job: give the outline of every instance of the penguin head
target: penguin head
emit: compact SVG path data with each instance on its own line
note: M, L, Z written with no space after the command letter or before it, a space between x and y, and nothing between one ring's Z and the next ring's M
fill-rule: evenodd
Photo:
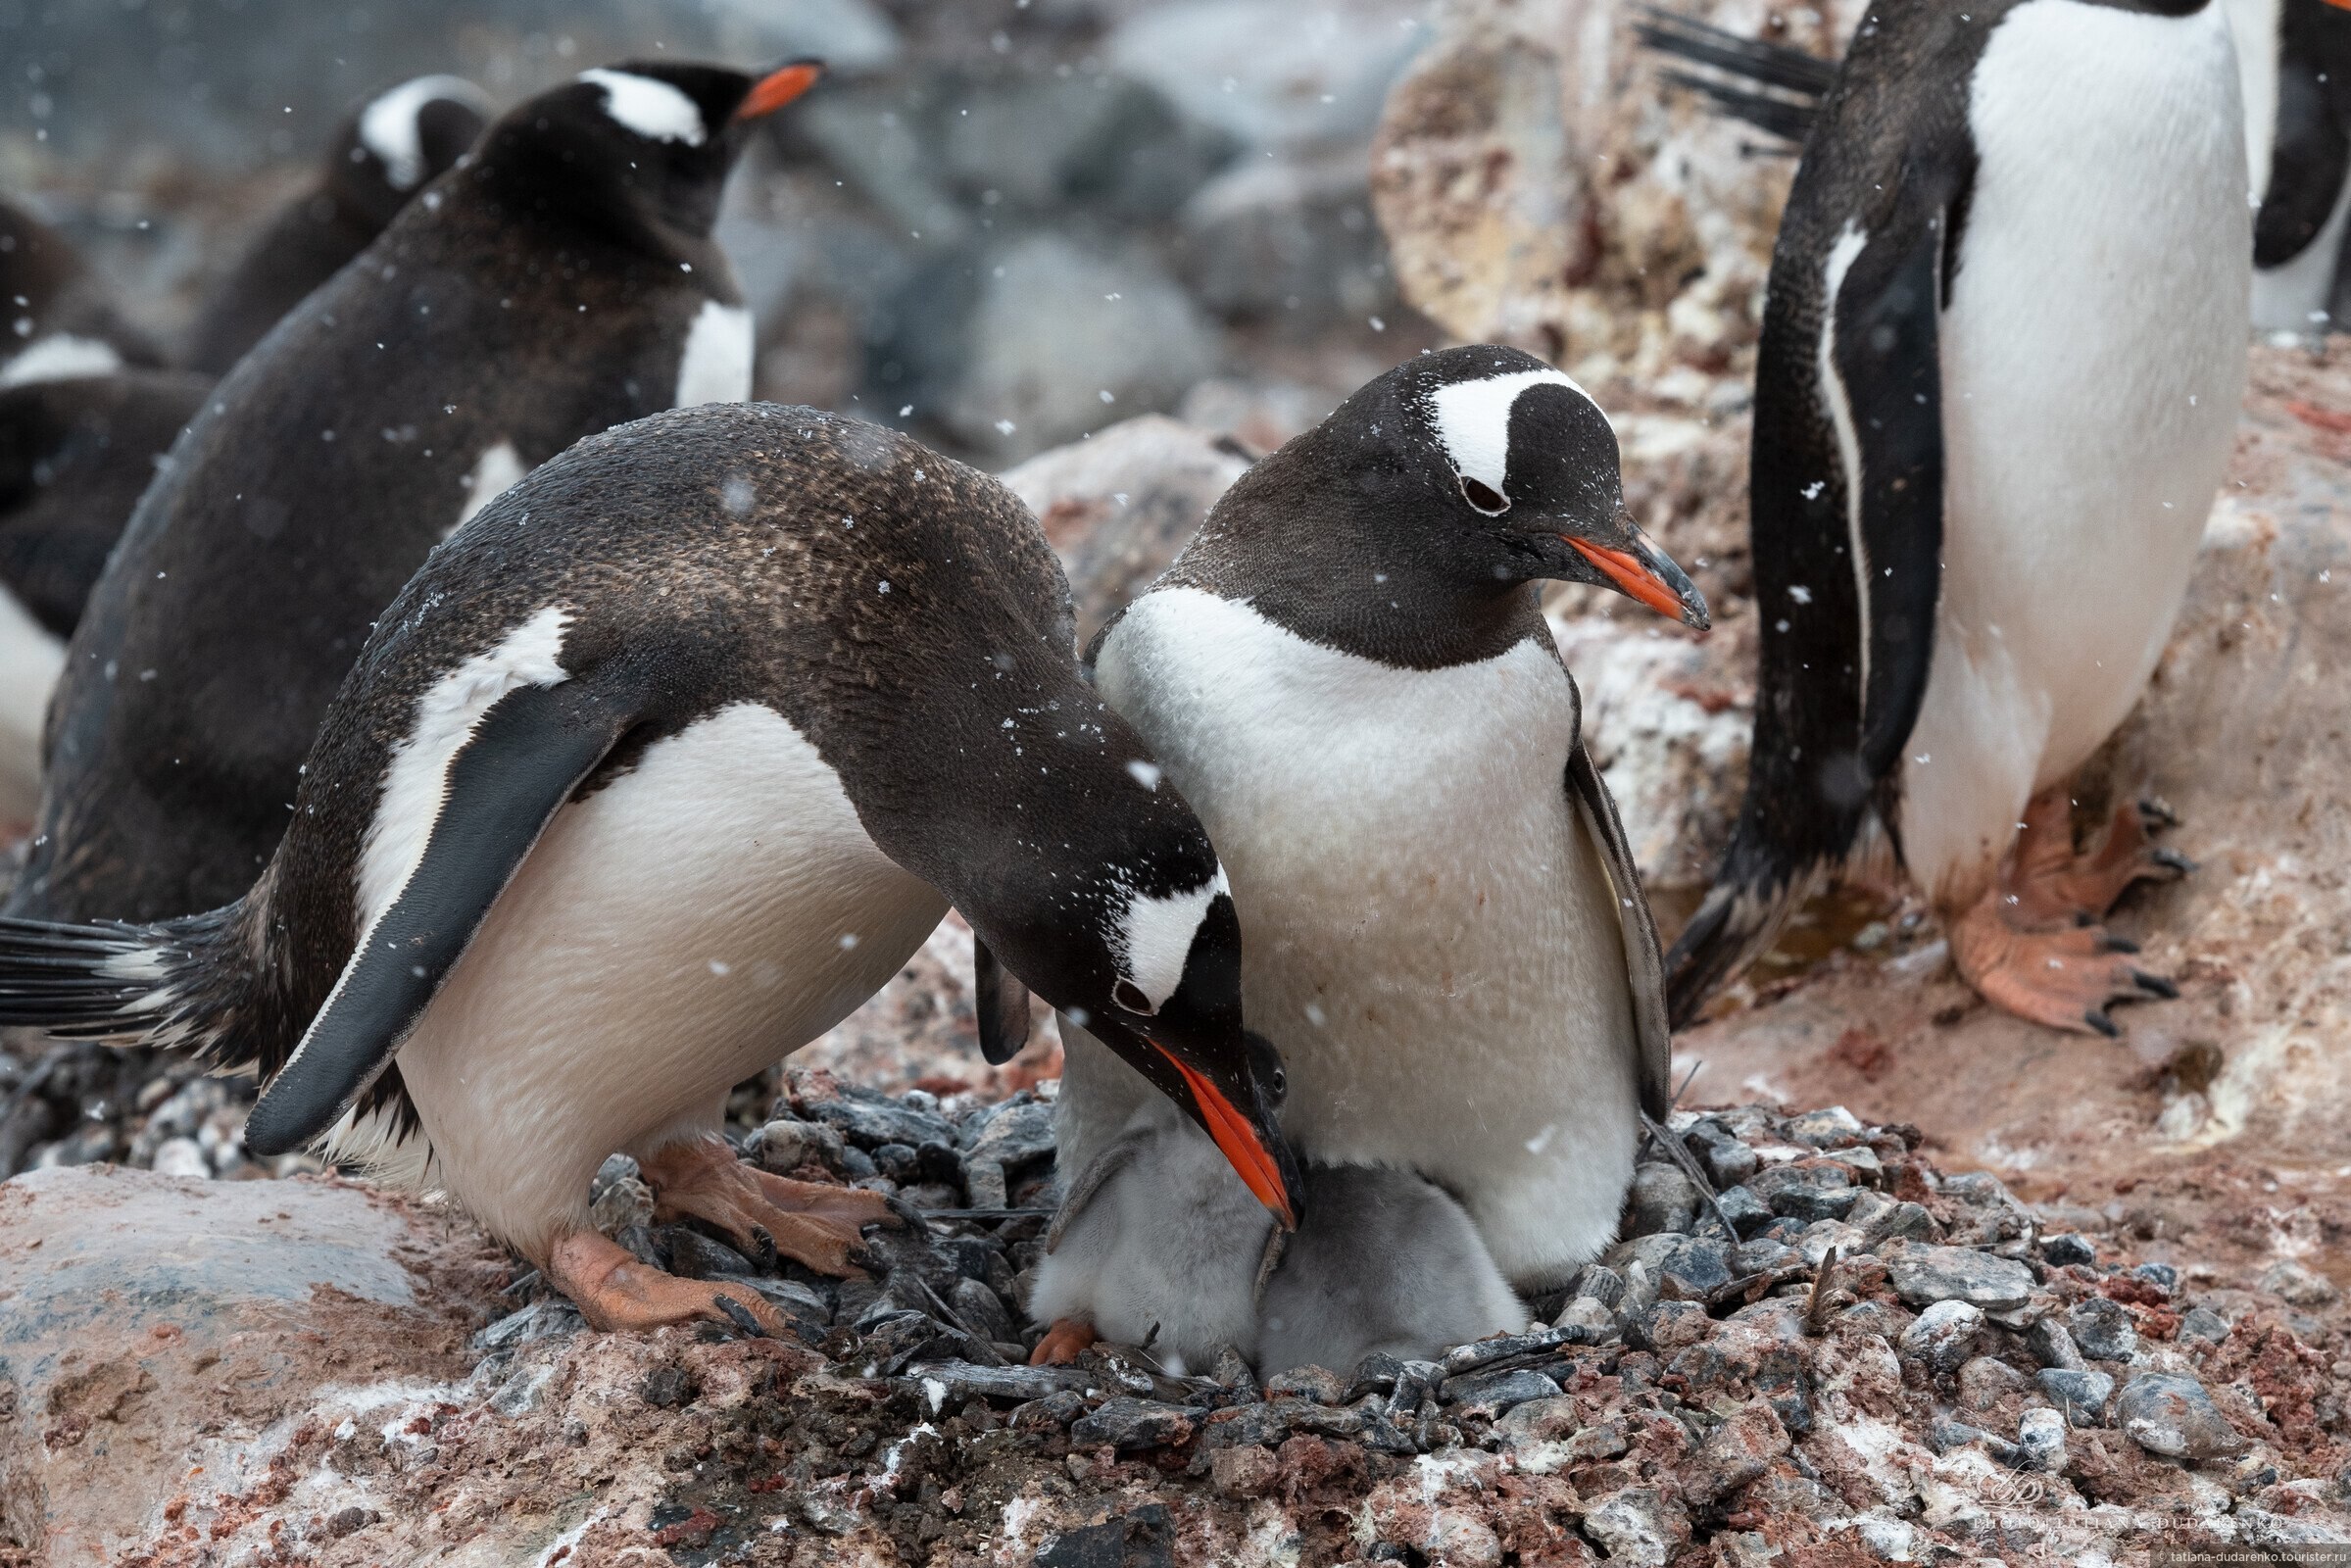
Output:
M1704 599L1679 566L1641 533L1624 507L1617 440L1605 414L1571 378L1520 350L1473 344L1419 356L1358 390L1313 434L1328 456L1360 476L1348 505L1384 534L1412 529L1419 553L1452 575L1512 585L1535 579L1568 580L1608 587L1699 629L1710 624Z
M474 83L455 75L435 74L413 78L375 96L348 121L327 160L322 194L360 216L373 229L383 228L418 189L451 168L480 138L494 107L488 95Z
M1207 1132L1250 1190L1287 1228L1303 1212L1299 1169L1278 1120L1287 1082L1273 1047L1243 1028L1241 929L1226 878L1197 818L1148 760L1126 763L1123 785L1094 779L1087 808L1064 811L1053 823L1054 854L998 866L956 904L1002 963L1050 1004L1119 1055Z
M821 75L821 63L800 59L758 76L723 67L672 62L629 62L594 69L518 106L492 126L478 153L487 180L505 189L511 201L605 229L661 256L700 250L707 243L716 219L725 178L761 120L800 97Z

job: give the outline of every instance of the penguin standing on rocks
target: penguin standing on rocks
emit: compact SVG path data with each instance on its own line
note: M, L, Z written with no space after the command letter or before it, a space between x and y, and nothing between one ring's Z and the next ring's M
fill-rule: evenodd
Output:
M1283 1233L1216 1148L1162 1096L1144 1095L1117 1135L1068 1185L1026 1305L1053 1325L1032 1355L1033 1364L1064 1364L1098 1339L1143 1347L1171 1374L1206 1370L1229 1345L1266 1376L1307 1364L1350 1369L1372 1352L1426 1359L1453 1345L1525 1329L1528 1318L1459 1203L1410 1171L1364 1165L1304 1167L1305 1209L1297 1232ZM1252 1033L1257 1078L1280 1101L1285 1079L1277 1053Z
M126 368L104 374L30 381L0 387L0 824L29 824L38 806L43 721L71 635L125 521L181 429L192 418L213 385L207 377L173 371Z
M1098 690L1144 738L1218 844L1248 944L1244 984L1251 1024L1279 1049L1290 1083L1284 1125L1309 1163L1385 1165L1426 1176L1460 1200L1504 1277L1524 1290L1559 1282L1613 1239L1645 1109L1665 1114L1668 1049L1656 934L1612 803L1579 735L1580 698L1548 636L1534 584L1547 578L1605 585L1701 627L1703 599L1624 514L1614 434L1600 409L1568 377L1516 350L1477 345L1423 355L1378 378L1235 482L1171 569L1098 635L1091 654ZM1082 1170L1127 1122L1147 1086L1078 1030L1064 1029L1068 1056L1056 1131L1068 1168Z
M266 226L199 311L185 363L213 376L225 373L272 325L374 240L413 196L458 162L480 136L492 108L487 94L465 78L437 74L415 78L379 94L343 124L317 182L287 203Z
M221 382L134 514L75 634L51 714L42 813L10 911L45 917L155 918L223 904L250 886L276 843L318 723L377 614L434 546L512 481L582 436L664 408L749 395L753 325L710 230L726 174L758 120L799 96L817 75L805 62L759 78L723 68L666 63L593 70L515 108L492 126L471 158L420 193L362 256L314 293Z
M106 373L125 366L155 367L163 363L161 354L145 334L126 322L115 305L111 289L63 236L19 204L0 199L0 388L24 383Z
M1036 523L1001 485L888 430L806 410L748 404L676 411L583 441L505 495L435 554L384 614L325 719L278 851L245 897L209 914L142 926L0 921L0 1020L120 1042L177 1046L267 1078L246 1144L265 1154L313 1141L400 1184L445 1188L607 1329L709 1317L782 1326L752 1292L660 1274L594 1230L589 1180L615 1148L637 1157L663 1217L702 1217L751 1249L843 1273L879 1196L787 1181L737 1160L719 1135L727 1090L837 1022L890 978L954 903L1003 968L1074 1016L1204 1129L1265 1205L1294 1222L1298 1181L1242 1034L1240 928L1209 838L1132 734L1086 687L1075 664L1069 591Z
M1762 659L1749 783L1735 837L1711 891L1667 960L1677 1023L1768 946L1790 908L1886 830L1909 874L1947 915L1957 968L1987 1001L2048 1026L2114 1035L2109 1001L2175 994L2094 922L2135 878L2178 874L2185 862L2148 843L2149 816L2125 805L2093 854L2076 855L2066 782L2129 714L2165 646L2229 450L2244 382L2250 236L2237 71L2227 24L2214 0L1933 2L1870 13L1808 138L1775 250L1755 395L1750 515Z

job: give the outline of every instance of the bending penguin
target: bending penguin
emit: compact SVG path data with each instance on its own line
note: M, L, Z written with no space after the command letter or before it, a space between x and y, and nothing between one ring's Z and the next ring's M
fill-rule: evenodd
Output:
M412 197L459 161L480 136L492 108L486 92L461 76L434 74L410 79L374 97L343 124L315 183L283 205L201 306L185 359L189 368L215 376L224 373L275 323L375 239Z
M1308 1166L1303 1169L1304 1212L1296 1233L1284 1233L1215 1147L1163 1096L1146 1095L1110 1143L1069 1183L1027 1302L1031 1314L1053 1325L1031 1357L1035 1364L1064 1363L1097 1339L1144 1347L1173 1375L1206 1368L1230 1345L1265 1376L1308 1364L1347 1370L1374 1352L1418 1359L1492 1334L1523 1332L1529 1320L1463 1209L1442 1191L1412 1172L1375 1166ZM1257 1079L1281 1099L1285 1079L1277 1054L1252 1033Z
M1306 1161L1413 1170L1456 1197L1505 1278L1525 1290L1560 1281L1613 1239L1645 1109L1665 1114L1668 1046L1655 929L1612 804L1579 733L1581 700L1548 636L1534 584L1548 578L1610 586L1694 625L1706 624L1703 599L1624 514L1612 427L1571 379L1517 350L1478 345L1420 356L1380 377L1236 481L1170 570L1098 635L1091 654L1098 690L1140 733L1218 844L1248 945L1244 986L1252 1024L1281 1052L1290 1090L1284 1124ZM1064 1029L1067 1062L1056 1130L1068 1168L1082 1170L1127 1122L1146 1086L1077 1029Z
M1737 830L1713 888L1667 960L1677 1024L1767 946L1792 906L1886 830L1909 874L1945 912L1959 971L1993 1004L2056 1028L2115 1034L2109 1001L2175 994L2094 922L2133 879L2176 874L2185 863L2149 844L2147 815L2126 805L2093 854L2075 854L2066 782L2131 710L2164 648L2229 452L2245 375L2249 240L2236 68L2226 24L2214 3L1935 2L1880 11L1859 31L1806 145L1775 251L1756 384L1750 510L1762 659L1749 785Z
M400 1184L446 1189L607 1329L709 1317L781 1326L770 1307L737 1286L674 1279L638 1262L589 1223L589 1180L614 1148L637 1156L664 1216L700 1216L751 1248L843 1273L878 1196L786 1181L738 1162L718 1134L727 1089L839 1020L894 973L954 903L1009 972L1060 1007L1085 1010L1099 1039L1209 1133L1261 1201L1292 1223L1299 1183L1241 1032L1239 926L1209 839L1174 791L1150 788L1142 743L1086 689L1073 660L1068 590L1035 522L1002 486L889 431L800 408L713 406L660 416L579 443L466 524L389 607L325 719L283 842L247 895L214 912L153 925L0 922L0 1018L86 1038L179 1047L267 1078L246 1141L264 1154L313 1143Z
M163 357L146 335L124 319L108 285L62 234L17 203L0 198L0 387L106 373L127 366L158 367Z
M805 62L759 78L719 67L665 63L595 70L521 104L490 128L474 155L410 203L372 246L310 297L225 377L138 507L73 638L48 727L47 785L32 851L8 910L37 917L156 918L225 903L251 884L276 844L316 727L376 616L435 544L515 478L582 436L664 408L749 396L753 327L711 228L726 174L757 121L804 92L817 73Z

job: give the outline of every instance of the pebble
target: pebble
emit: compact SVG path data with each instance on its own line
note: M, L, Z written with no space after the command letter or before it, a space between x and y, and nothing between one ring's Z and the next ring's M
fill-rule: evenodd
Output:
M1774 1213L1809 1223L1825 1219L1841 1219L1852 1210L1861 1195L1841 1166L1825 1163L1808 1167L1792 1165L1775 1166L1760 1172L1745 1185L1766 1201Z
M1744 1405L1702 1441L1680 1470L1685 1494L1701 1505L1712 1503L1761 1477L1774 1461L1789 1452L1789 1436L1768 1403L1758 1400Z
M1558 1396L1562 1391L1554 1380L1529 1368L1476 1373L1447 1378L1440 1391L1441 1400L1454 1407L1457 1415L1494 1416L1529 1400Z
M1761 1163L1760 1156L1718 1119L1708 1117L1697 1120L1684 1135L1685 1145L1701 1165L1718 1192L1739 1185L1755 1174Z
M2228 1339L2231 1331L2231 1326L2228 1319L2208 1307L2199 1305L2191 1308L2182 1316L2179 1331L2180 1336L2218 1344Z
M2044 1406L2025 1410L2020 1419L2018 1443L2022 1467L2049 1474L2062 1474L2067 1464L2067 1422L2058 1411Z
M1752 1237L1774 1218L1773 1208L1750 1187L1741 1183L1718 1194L1717 1202L1724 1216L1742 1239Z
M2291 1304L2307 1307L2325 1306L2338 1298L2339 1289L2325 1276L2291 1259L2281 1259L2264 1272L2258 1283L2260 1289L2275 1294Z
M1324 1405L1340 1405L1347 1400L1350 1384L1339 1374L1325 1367L1309 1365L1290 1369L1266 1380L1263 1386L1264 1396L1268 1398L1294 1397ZM1392 1374L1388 1387L1394 1387Z
M2024 1374L1995 1357L1979 1355L1966 1360L1958 1370L1955 1380L1960 1404L1971 1410L1983 1412L1991 1410L2009 1396L2022 1393L2030 1386Z
M2191 1377L2146 1372L2131 1379L2116 1398L2116 1422L2137 1446L2161 1456L2199 1460L2239 1452L2247 1446L2215 1405L2200 1382Z
M1900 1298L1916 1307L1947 1300L1961 1300L1988 1310L2007 1310L2023 1306L2031 1297L2034 1281L2029 1269L2021 1262L1958 1247L1926 1247L1913 1244L1889 1251L1886 1258L1890 1279Z
M955 1144L956 1132L949 1122L901 1099L859 1085L841 1085L836 1096L805 1102L805 1107L812 1118L839 1131L851 1144L870 1152L890 1143L914 1148L926 1143Z
M2110 1374L2100 1371L2050 1367L2037 1374L2036 1383L2041 1392L2071 1415L2077 1425L2091 1426L2099 1424L2115 1386L2115 1380Z
M2179 1269L2168 1263L2150 1261L2138 1264L2131 1271L2133 1277L2153 1285L2169 1297L2177 1294L2180 1278Z
M2116 1361L2127 1360L2137 1348L2137 1337L2130 1311L2120 1303L2102 1297L2092 1297L2078 1302L2068 1311L2067 1324L2083 1356L2091 1360Z
M1070 1440L1074 1447L1111 1446L1123 1452L1179 1444L1189 1439L1203 1412L1196 1408L1123 1396L1106 1399L1093 1411L1071 1423Z
M1555 1326L1576 1331L1589 1338L1589 1343L1598 1344L1615 1337L1621 1330L1614 1312L1596 1297L1581 1296L1571 1300L1561 1311L1555 1321Z
M1938 1453L1946 1453L1973 1444L1981 1444L1994 1460L2004 1464L2016 1464L2022 1455L2018 1446L1981 1428L1949 1417L1936 1417L1930 1424L1927 1443Z
M1781 1134L1790 1140L1824 1149L1845 1147L1861 1141L1865 1132L1863 1124L1844 1106L1834 1105L1804 1112L1781 1122Z
M2083 1355L2065 1324L2052 1316L2044 1316L2033 1324L2025 1333L2026 1344L2043 1367L2078 1371L2084 1366Z
M1656 1488L1631 1487L1613 1493L1583 1514L1583 1533L1602 1547L1610 1563L1624 1563L1630 1568L1666 1568L1675 1550L1690 1538L1690 1522L1681 1504Z
M1945 1376L1954 1373L1968 1359L1985 1322L1983 1309L1962 1300L1946 1299L1930 1304L1901 1334L1897 1345L1902 1359L1923 1366L1931 1375Z
M1693 1183L1680 1169L1671 1164L1653 1163L1637 1166L1628 1197L1622 1234L1630 1238L1665 1233L1686 1233L1693 1229L1699 1209L1699 1195Z
M2058 1233L2043 1237L2040 1250L2043 1259L2053 1266L2095 1265L2096 1250L2090 1239L2076 1233Z

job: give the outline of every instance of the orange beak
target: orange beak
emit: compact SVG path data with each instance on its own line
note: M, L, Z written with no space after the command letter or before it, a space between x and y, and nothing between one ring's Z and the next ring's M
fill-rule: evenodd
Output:
M1195 1070L1154 1041L1153 1046L1172 1063L1202 1111L1210 1136L1254 1196L1275 1215L1285 1230L1297 1230L1297 1218L1278 1163L1249 1123L1232 1103L1206 1077Z
M813 61L800 61L784 67L762 78L753 87L736 112L735 119L746 120L761 118L790 104L815 83L823 70L821 63Z
M1584 556L1627 595L1672 619L1685 621L1703 629L1708 620L1701 602L1694 614L1683 592L1656 571L1654 567L1632 553L1610 549L1564 533L1560 537Z

